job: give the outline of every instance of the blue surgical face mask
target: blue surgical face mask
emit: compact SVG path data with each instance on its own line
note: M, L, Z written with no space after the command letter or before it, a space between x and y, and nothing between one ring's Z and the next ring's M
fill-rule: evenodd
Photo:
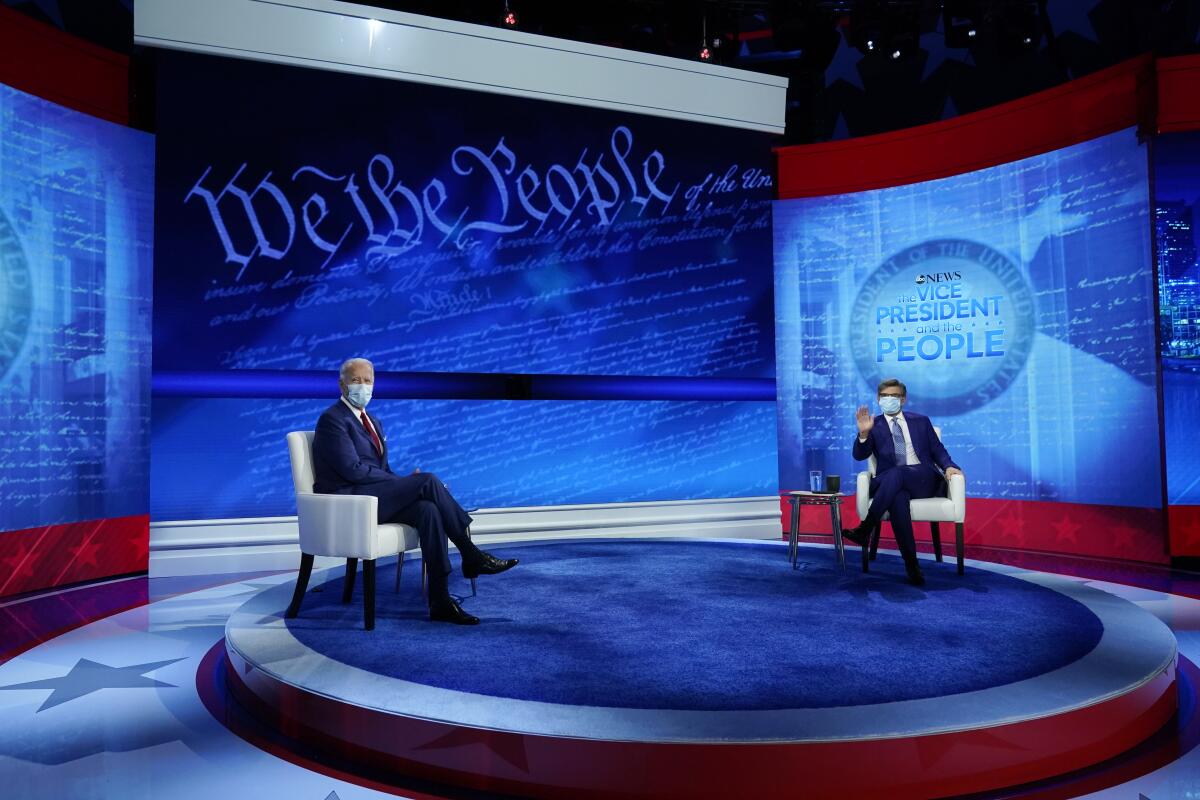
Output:
M881 411L886 415L893 415L899 412L901 407L901 398L890 396L879 397L878 401Z
M372 396L373 386L370 384L350 384L346 390L346 395L349 402L357 408L362 409L370 402Z

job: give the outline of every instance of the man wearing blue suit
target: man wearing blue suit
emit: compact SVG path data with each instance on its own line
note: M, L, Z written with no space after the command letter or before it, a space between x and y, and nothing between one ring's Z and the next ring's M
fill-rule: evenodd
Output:
M433 473L416 471L403 477L392 472L388 463L386 437L378 419L365 411L373 392L374 372L371 361L354 357L343 364L338 378L342 396L320 416L313 440L314 492L321 493L372 495L378 498L378 523L402 523L416 527L428 576L430 619L467 625L478 624L479 619L465 612L448 594L447 577L451 570L447 541L452 541L460 551L464 577L500 573L516 565L517 559L500 560L474 546L466 531L472 520Z
M862 546L868 546L871 532L885 513L889 514L893 533L903 557L909 581L918 586L925 584L917 558L909 505L909 500L933 497L938 493L945 478L961 473L938 438L928 417L912 412L904 413L902 409L906 402L906 386L897 379L889 378L878 384L877 395L882 414L872 418L866 406L860 406L856 413L858 436L853 446L853 457L863 461L873 454L876 458L876 474L870 485L872 498L868 513L856 528L843 531L843 537Z

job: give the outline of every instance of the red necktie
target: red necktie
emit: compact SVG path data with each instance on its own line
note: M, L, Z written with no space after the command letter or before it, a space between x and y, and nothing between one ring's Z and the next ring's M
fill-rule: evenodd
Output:
M364 410L360 415L361 419L366 430L369 434L378 452L382 455L382 446L378 436L369 422Z

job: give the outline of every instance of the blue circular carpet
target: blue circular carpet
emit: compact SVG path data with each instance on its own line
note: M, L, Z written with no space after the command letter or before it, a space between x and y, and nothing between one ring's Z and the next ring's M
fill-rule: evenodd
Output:
M287 625L302 643L332 658L369 671L422 684L491 696L589 706L690 710L753 710L833 707L942 696L1012 683L1061 667L1087 654L1099 641L1103 626L1087 607L1062 594L1013 577L973 568L958 577L953 563L923 562L927 586L908 586L899 557L881 553L867 576L859 571L856 548L848 548L847 571L841 572L830 549L800 548L800 569L792 571L783 548L769 544L692 541L594 540L489 548L497 557L520 557L520 566L503 575L480 577L477 597L465 599L463 607L483 620L477 628L428 623L419 587L420 561L407 564L399 595L393 592L394 567L379 570L376 630L362 630L361 576L351 604L341 605L341 578L306 596L300 615ZM456 570L451 591L470 590Z

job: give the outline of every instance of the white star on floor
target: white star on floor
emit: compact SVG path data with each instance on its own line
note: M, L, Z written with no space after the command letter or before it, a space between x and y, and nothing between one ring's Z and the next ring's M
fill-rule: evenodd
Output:
M114 667L81 657L66 675L58 677L1 686L0 690L21 690L52 689L51 693L36 711L40 712L103 689L130 688L147 688L166 687L175 688L175 685L144 676L147 673L184 659L180 658L131 665L123 667Z

